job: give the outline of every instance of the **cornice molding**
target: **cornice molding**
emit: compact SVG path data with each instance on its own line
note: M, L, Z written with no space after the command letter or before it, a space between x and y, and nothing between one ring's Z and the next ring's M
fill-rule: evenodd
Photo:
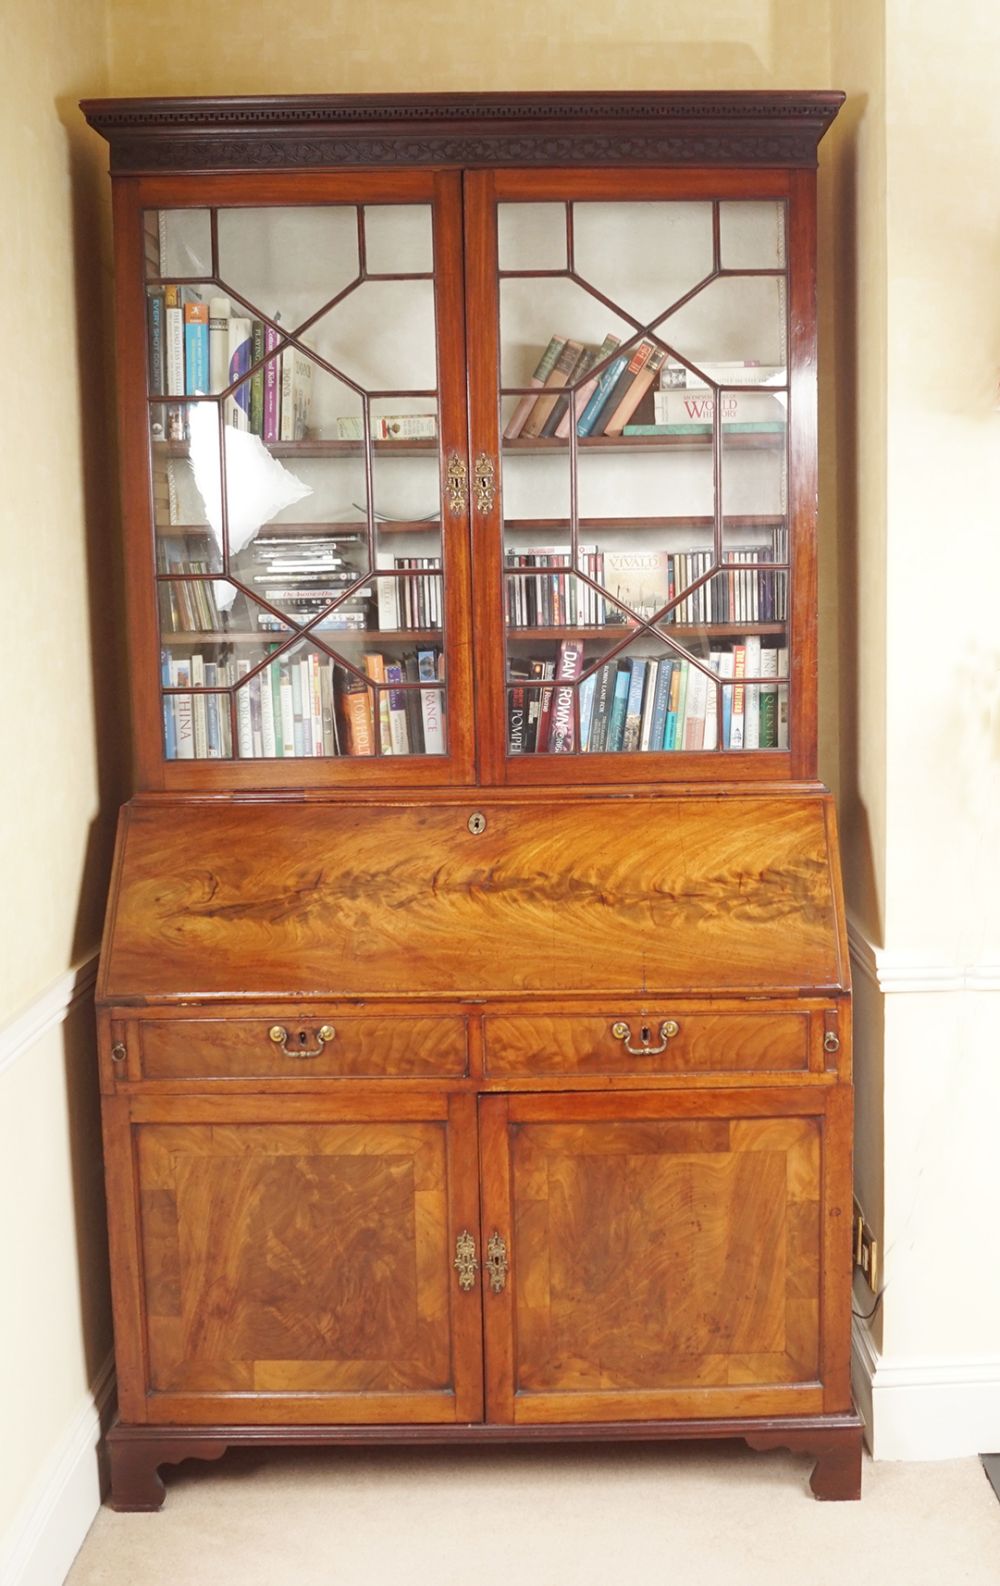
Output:
M90 125L109 141L115 173L407 165L487 166L492 165L724 165L815 166L817 145L844 100L839 92L798 93L580 94L245 97L241 98L84 101L81 107Z

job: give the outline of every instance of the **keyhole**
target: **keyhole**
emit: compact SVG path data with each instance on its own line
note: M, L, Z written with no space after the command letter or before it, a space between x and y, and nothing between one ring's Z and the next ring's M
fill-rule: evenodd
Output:
M486 819L484 815L478 811L469 816L467 825L471 834L478 835L482 833L486 827Z
M644 1044L649 1044L651 1037L650 1028L644 1024L641 1028L641 1039Z
M307 1040L307 1033L304 1031L299 1031L298 1037L300 1044L304 1045Z

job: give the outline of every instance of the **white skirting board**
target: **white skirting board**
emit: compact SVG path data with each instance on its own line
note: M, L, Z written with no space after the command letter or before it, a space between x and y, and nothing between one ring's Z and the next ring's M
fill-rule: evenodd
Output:
M61 1586L100 1507L102 1493L98 1455L102 1426L107 1420L115 1388L113 1356L109 1355L71 1425L39 1473L34 1487L6 1536L0 1539L0 1586Z
M893 1359L878 1353L866 1324L855 1320L853 1332L852 1377L856 1404L866 1423L866 1438L875 1459L922 1461L966 1457L1000 1450L1000 1356L961 1359L933 1358Z

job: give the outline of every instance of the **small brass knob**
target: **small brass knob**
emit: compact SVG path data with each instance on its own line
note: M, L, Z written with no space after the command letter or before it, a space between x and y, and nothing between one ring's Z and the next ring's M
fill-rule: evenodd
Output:
M119 1064L125 1062L127 1055L127 1049L124 1043L118 1042L112 1046L110 1055L113 1062Z

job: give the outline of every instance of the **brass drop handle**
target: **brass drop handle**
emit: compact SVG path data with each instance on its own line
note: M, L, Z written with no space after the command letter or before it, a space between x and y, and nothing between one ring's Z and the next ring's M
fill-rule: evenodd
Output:
M467 1229L459 1234L456 1241L456 1253L453 1265L458 1274L459 1288L467 1292L473 1289L478 1268L475 1239Z
M269 1029L269 1040L279 1046L286 1056L297 1058L312 1058L321 1055L326 1044L335 1038L336 1031L332 1025L324 1024L319 1029L317 1033L319 1043L313 1050L305 1049L306 1031L299 1031L299 1042L304 1043L297 1048L290 1049L288 1045L288 1032L283 1026L275 1025Z
M827 1031L824 1036L824 1049L826 1053L833 1054L840 1050L840 1041L838 1035L832 1031Z
M637 1047L632 1044L632 1032L629 1024L623 1021L616 1021L611 1028L612 1035L624 1043L626 1051L635 1056L658 1055L665 1050L670 1040L678 1035L680 1030L679 1024L674 1018L661 1021L659 1028L659 1045L652 1045L652 1035L649 1025L643 1024L639 1029L641 1045Z
M498 1231L494 1230L487 1243L486 1267L492 1292L497 1295L505 1289L509 1265L505 1241Z

